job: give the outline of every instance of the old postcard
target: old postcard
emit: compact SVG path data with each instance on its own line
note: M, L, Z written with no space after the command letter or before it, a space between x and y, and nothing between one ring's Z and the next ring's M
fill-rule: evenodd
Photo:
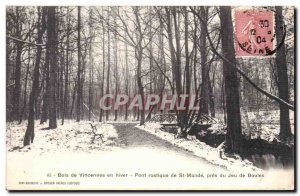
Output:
M176 190L180 191L227 190L295 190L295 71L295 7L279 6L260 7L214 6L6 6L6 190Z

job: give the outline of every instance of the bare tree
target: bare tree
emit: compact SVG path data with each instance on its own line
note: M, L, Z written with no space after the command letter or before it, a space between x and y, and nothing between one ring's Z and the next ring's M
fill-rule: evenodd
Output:
M226 143L227 151L233 153L239 153L241 149L242 130L241 125L240 107L239 98L239 82L237 76L237 72L229 66L227 62L223 61L223 71L225 87L225 94L227 117L227 124ZM224 57L234 63L236 62L235 56L233 36L233 27L231 13L231 7L225 6L220 8L221 33L222 45L222 49Z
M106 55L105 57L105 28L104 24L105 25L103 20L101 21L102 33L102 74L101 91L101 96L105 95L104 94L104 90L105 74L105 70L106 66L105 59ZM102 122L103 114L103 110L104 109L100 108L99 118L99 122ZM102 14L103 12L103 7L102 9Z
M82 84L81 77L82 73L81 60L82 62L81 55L81 19L81 8L82 7L78 6L78 22L77 33L78 37L77 39L78 57L78 61L77 78L77 94L76 111L76 121L79 122L80 120L81 115L82 95Z
M200 15L202 19L203 17L204 22L200 24L201 31L200 38L200 47L201 65L202 85L201 91L200 102L200 112L206 114L208 114L209 99L208 94L209 89L208 88L209 79L207 59L206 48L206 36L205 29L207 25L207 18L208 18L207 14L207 10L202 6L200 8Z
M93 44L92 44L94 40L94 29L92 20L93 10L94 9L90 8L89 13L89 33L90 37L89 42L89 91L88 106L89 104L88 113L88 119L91 120L91 116L93 109L93 92L94 78L94 66L93 49Z
M30 95L28 109L29 107L28 123L24 138L23 144L24 146L29 145L33 142L34 138L34 115L35 113L34 108L34 104L36 101L37 91L39 87L39 72L41 57L42 52L42 48L39 44L37 47L37 51L34 70L34 75L32 89ZM46 29L45 23L45 17L47 13L45 7L41 10L40 6L38 9L38 13L39 17L37 28L38 28L38 34L37 43L40 44L42 43L43 34ZM49 16L49 9L48 11L48 18Z
M49 83L50 87L49 92L49 127L50 129L54 129L57 127L57 123L56 104L57 103L56 98L57 92L56 94L57 78L57 62L58 64L57 57L58 42L57 31L57 27L56 22L57 24L56 11L56 7L50 6L48 9L48 24L47 28L48 36L48 40L47 44L49 45L49 62L50 66L49 70L50 74Z
M282 7L280 6L276 6L276 16L275 20L276 26L275 31L278 50L277 49L276 61L277 71L278 85L279 98L287 102L288 103L289 102L288 83L287 66L286 59L286 54L285 45L286 44L282 43L283 38L283 23L284 19L282 13ZM281 103L280 106L280 137L285 140L287 138L292 135L290 126L289 109L283 105Z
M18 120L19 118L19 109L21 90L21 56L23 49L24 43L22 42L18 42L16 43L16 47L15 68L15 74L14 89L12 97L12 104L13 106L12 115L13 120ZM22 23L18 22L17 21L20 21L21 19L20 13L21 11L19 7L16 7L15 12L16 19L17 24L16 31L16 37L20 39L23 39L22 35L23 25Z
M107 68L106 85L106 94L109 94L110 90L110 72L111 64L110 49L111 51L110 47L111 43L109 42L111 41L110 36L110 30L111 29L107 28ZM106 114L106 121L110 120L109 119L109 112L107 109ZM111 14L109 12L108 14L108 23L106 24L109 24L110 19L109 15ZM106 101L105 105L108 106L109 102L109 101L107 98Z
M65 116L67 112L66 111L68 110L67 103L69 90L68 85L69 87L69 63L70 59L69 58L70 40L70 33L71 29L70 24L70 11L68 6L67 10L66 23L67 21L66 44L66 55L65 72L65 84L64 95L63 106L62 121L61 123L63 126L64 122Z

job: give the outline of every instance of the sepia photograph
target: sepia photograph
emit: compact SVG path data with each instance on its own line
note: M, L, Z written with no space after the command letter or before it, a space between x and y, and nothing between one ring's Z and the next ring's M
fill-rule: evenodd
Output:
M291 6L144 6L87 6L83 5L71 6L6 5L5 33L6 117L5 137L6 147L6 187L7 191L34 190L164 191L296 191L295 176L296 88L296 62L295 7Z

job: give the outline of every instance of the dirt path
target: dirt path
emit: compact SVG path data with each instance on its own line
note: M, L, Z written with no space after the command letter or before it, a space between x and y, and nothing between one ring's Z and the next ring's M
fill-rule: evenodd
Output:
M161 154L174 155L172 158L185 159L185 163L187 161L193 164L198 164L202 167L209 167L220 170L225 170L221 166L214 165L206 160L196 156L191 152L185 150L174 145L169 142L162 139L135 127L135 124L129 123L128 124L124 123L117 123L113 124L118 133L120 141L124 146L124 148L130 150L134 149L141 148L154 151L159 152L160 156Z

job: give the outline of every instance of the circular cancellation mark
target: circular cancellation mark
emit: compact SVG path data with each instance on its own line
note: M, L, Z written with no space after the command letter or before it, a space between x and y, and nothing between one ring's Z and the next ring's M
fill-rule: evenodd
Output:
M250 9L239 9L235 10L235 19L236 55L239 56L270 56L274 54L284 43L285 38L286 34L286 28L282 18L278 16L274 10L266 8L254 8ZM276 35L275 30L275 24L274 16L277 21L279 21L280 27L279 27L281 35ZM276 38L276 36L280 36L281 38L276 40L280 40L274 48L274 41Z

